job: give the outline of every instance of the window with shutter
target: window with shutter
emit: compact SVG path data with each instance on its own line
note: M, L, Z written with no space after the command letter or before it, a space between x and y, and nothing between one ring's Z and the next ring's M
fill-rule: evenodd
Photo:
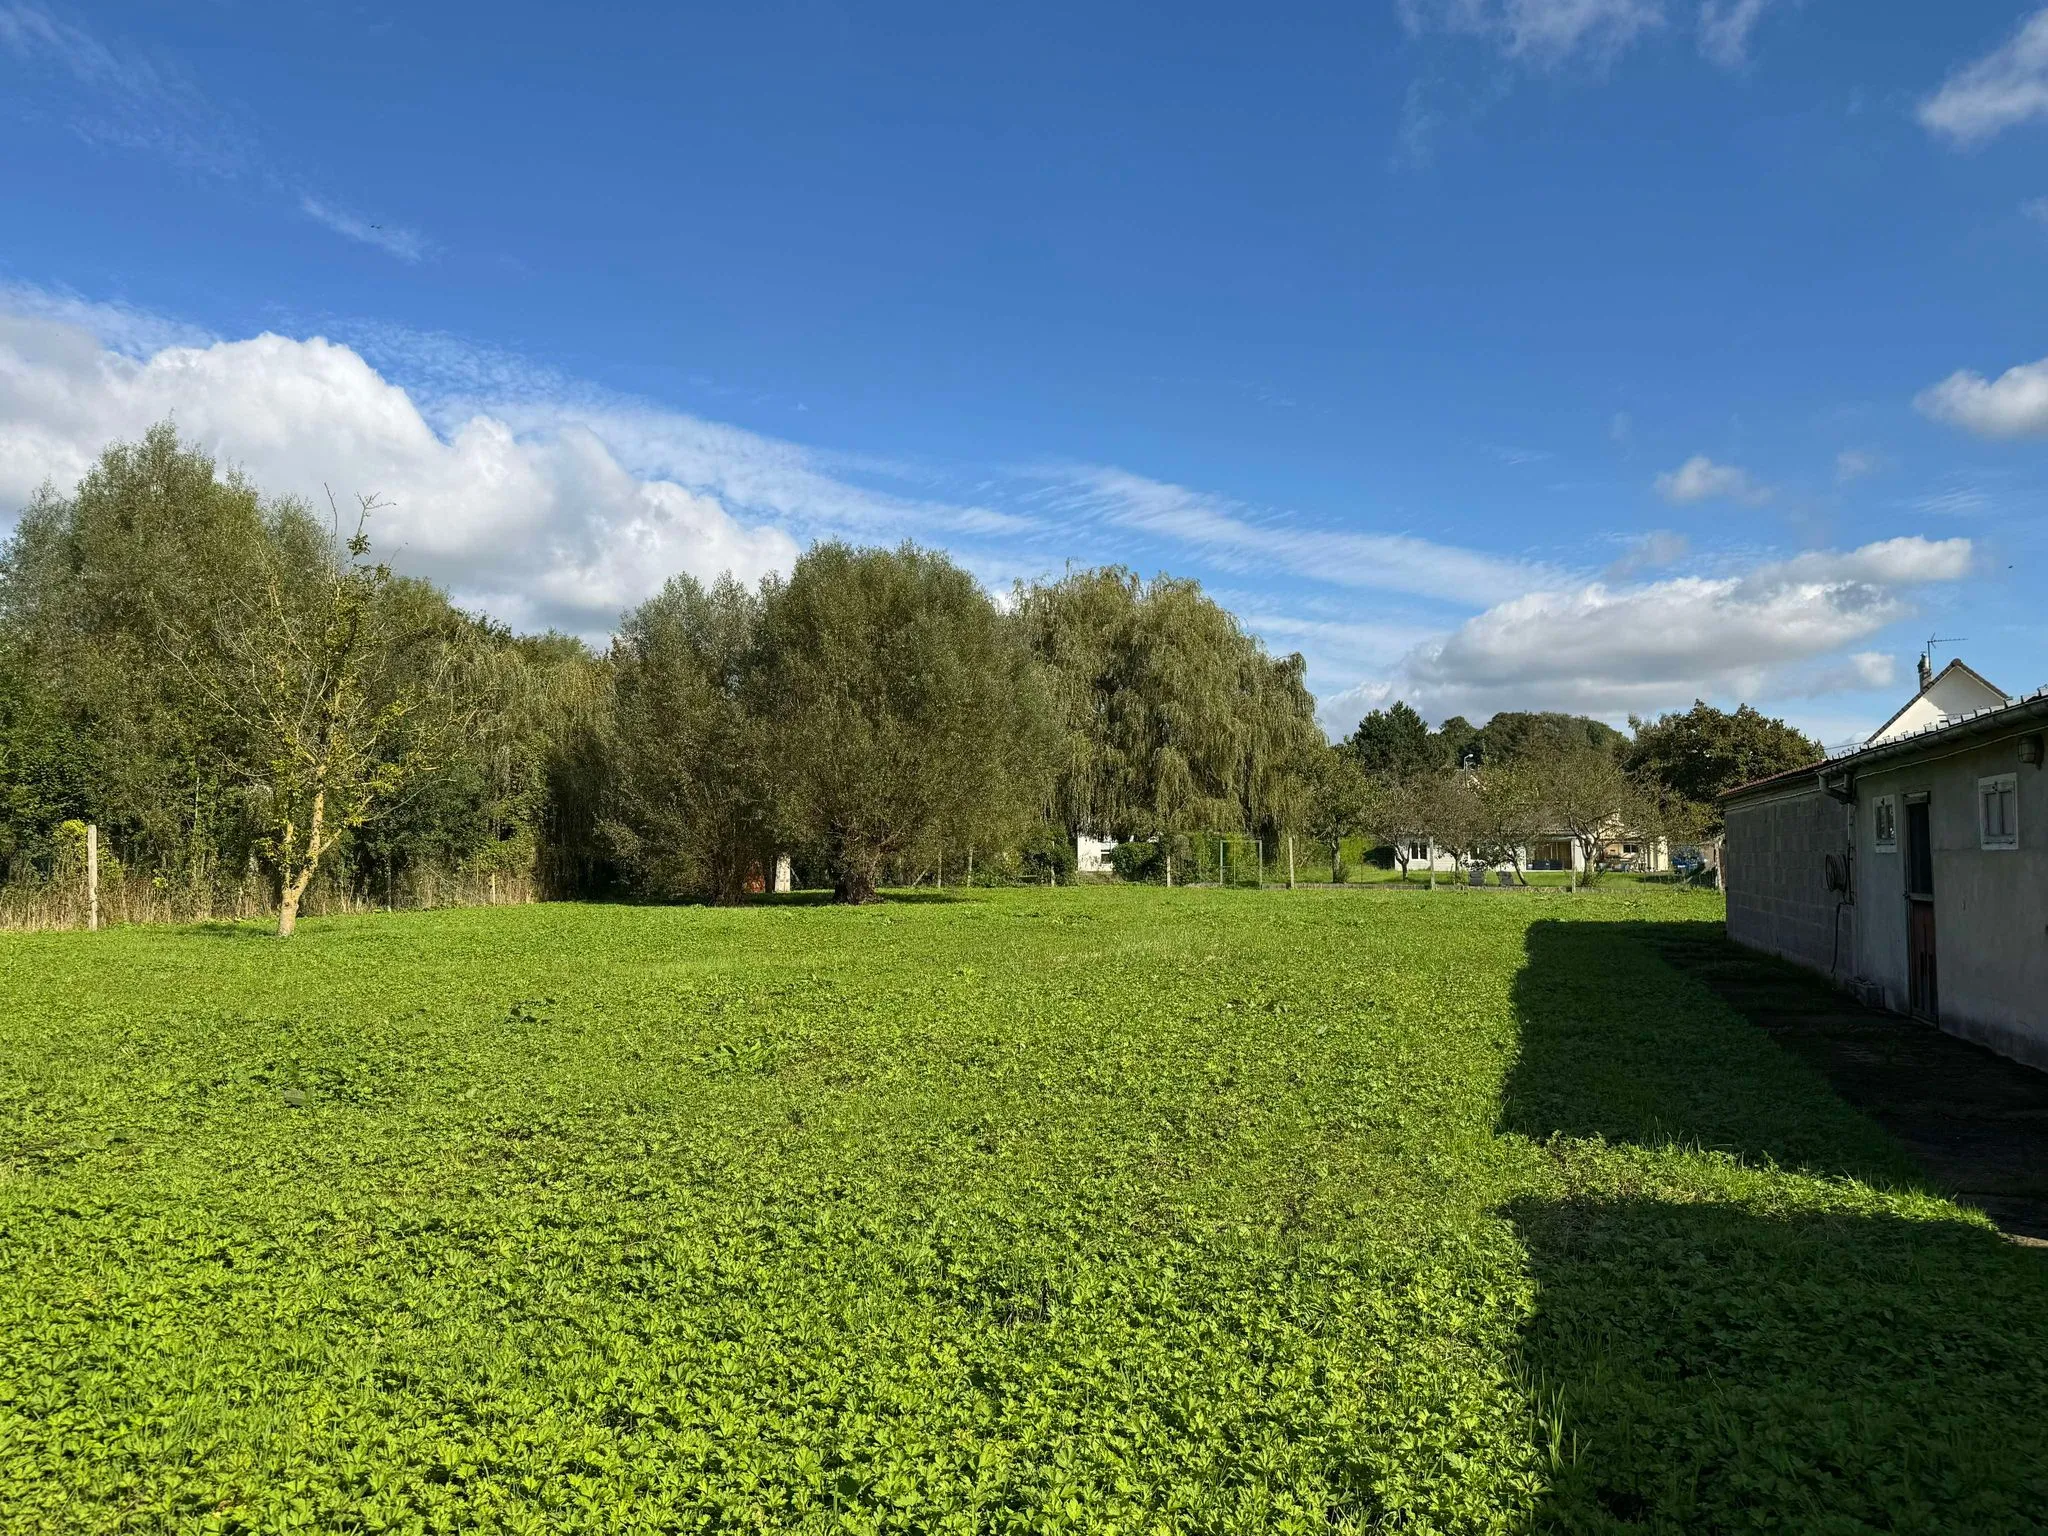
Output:
M1980 846L1985 850L2016 850L2019 844L2017 818L2017 775L2005 774L1979 779L1978 800L1980 827Z

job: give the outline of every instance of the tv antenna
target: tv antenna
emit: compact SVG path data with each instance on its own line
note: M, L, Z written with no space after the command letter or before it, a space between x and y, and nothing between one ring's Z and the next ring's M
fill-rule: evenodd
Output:
M1931 670L1934 649L1937 645L1944 644L1953 645L1966 642L1969 637L1942 637L1937 634L1929 634L1923 653Z

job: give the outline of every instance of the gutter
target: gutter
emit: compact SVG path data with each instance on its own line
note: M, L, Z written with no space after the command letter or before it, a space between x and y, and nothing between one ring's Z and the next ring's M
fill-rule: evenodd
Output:
M2048 689L2008 705L1972 714L1896 740L1865 747L1836 759L1782 773L1723 792L1719 799L1723 805L1771 789L1788 787L1810 776L1820 792L1848 804L1855 799L1854 781L1858 771L1899 758L1909 758L1940 748L1943 756L1967 743L1973 745L2007 736L2022 736L2048 722ZM1830 780L1840 780L1841 788L1832 787Z

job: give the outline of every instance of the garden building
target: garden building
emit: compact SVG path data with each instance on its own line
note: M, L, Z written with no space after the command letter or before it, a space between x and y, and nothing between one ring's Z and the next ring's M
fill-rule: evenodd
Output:
M2048 733L2048 688L2014 701L1957 661L1935 678L1922 663L1920 694L1863 745L1824 762L1743 786L1723 796L1726 830L1722 869L1731 939L1824 972L1867 1002L1916 1017L2032 1065L2048 1068L2048 778L2043 769L2044 733Z

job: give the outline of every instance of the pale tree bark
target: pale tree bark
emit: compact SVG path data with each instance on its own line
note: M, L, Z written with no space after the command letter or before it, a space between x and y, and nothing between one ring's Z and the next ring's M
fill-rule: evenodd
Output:
M281 938L294 934L302 900L317 870L320 858L327 850L325 819L325 789L317 790L312 803L305 856L296 870L289 870L281 890L277 936ZM293 844L293 829L287 824L282 845L289 850Z

